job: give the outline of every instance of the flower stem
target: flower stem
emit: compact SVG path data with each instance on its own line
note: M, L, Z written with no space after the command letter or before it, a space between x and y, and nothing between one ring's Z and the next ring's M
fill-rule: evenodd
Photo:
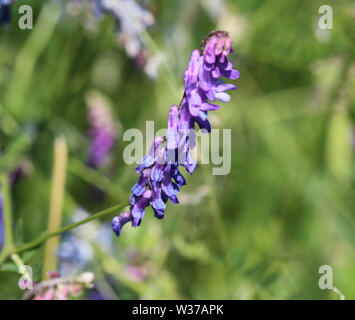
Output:
M23 245L18 247L14 247L12 251L14 253L20 253L37 247L44 243L47 240L51 238L59 235L65 232L75 228L81 225L102 217L115 213L130 204L128 201L122 203L94 214L80 221L71 224L52 232L43 234L43 235L36 239Z
M20 270L22 269L20 268L24 266L24 263L18 254L11 254L11 258L18 268Z

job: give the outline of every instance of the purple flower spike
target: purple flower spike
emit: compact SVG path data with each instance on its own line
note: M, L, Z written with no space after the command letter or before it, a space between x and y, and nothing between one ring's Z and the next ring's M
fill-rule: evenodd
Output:
M207 118L208 111L219 110L219 105L210 103L216 100L223 102L230 102L230 96L225 91L238 89L234 84L223 83L221 77L233 80L239 78L239 71L235 70L227 57L233 51L231 40L227 32L217 31L210 34L203 43L202 48L192 52L188 68L184 73L185 92L179 106L175 105L171 106L169 113L168 126L165 137L157 137L149 151L136 170L140 177L132 189L132 194L130 198L130 209L131 215L124 213L127 218L115 217L112 223L114 231L119 235L123 224L131 219L133 228L139 226L145 214L145 209L150 205L154 211L155 216L159 219L164 218L167 203L169 199L175 204L179 203L177 196L182 186L186 184L186 180L179 170L179 166L183 166L188 173L192 174L196 168L196 164L189 151L196 146L195 124L197 124L203 132L211 132L211 125Z

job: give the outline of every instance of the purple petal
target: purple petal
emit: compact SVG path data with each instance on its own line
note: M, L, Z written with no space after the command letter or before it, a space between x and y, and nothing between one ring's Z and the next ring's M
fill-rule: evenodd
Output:
M180 187L184 185L186 185L186 181L182 174L180 172L178 168L178 166L174 166L173 171L173 177L177 185Z
M207 119L203 120L199 118L196 120L201 130L206 130L207 132L211 132L211 126L208 120Z
M165 203L164 202L161 197L161 193L160 189L153 189L152 194L152 199L150 202L150 204L159 217L160 216L164 215L164 214L166 207Z
M220 108L220 106L215 104L205 103L204 102L201 106L200 110L203 111L219 110Z
M135 227L139 226L145 214L145 209L149 204L152 194L151 190L146 190L143 194L142 196L133 207L131 212L132 216L132 226Z
M230 97L227 93L223 92L217 92L215 95L217 99L221 101L221 102L225 102L225 103L230 101Z
M234 69L230 70L225 70L221 71L221 75L226 78L228 78L232 80L234 80L238 79L240 74L238 70Z
M229 90L234 90L238 88L235 85L226 83L227 84L222 84L218 86L216 90L218 91L216 92L221 92Z
M214 70L213 68L212 75L214 78L217 78L221 76L221 74L218 68L215 68Z

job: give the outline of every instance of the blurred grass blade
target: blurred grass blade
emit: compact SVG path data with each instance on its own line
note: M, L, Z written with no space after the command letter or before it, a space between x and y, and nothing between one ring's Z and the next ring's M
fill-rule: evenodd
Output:
M66 169L67 165L67 147L64 138L56 138L54 145L54 162L51 194L49 218L47 232L50 233L60 228L61 224L63 202L65 191ZM57 251L59 239L58 237L54 237L46 242L44 257L42 276L43 279L49 278L48 271L57 271Z

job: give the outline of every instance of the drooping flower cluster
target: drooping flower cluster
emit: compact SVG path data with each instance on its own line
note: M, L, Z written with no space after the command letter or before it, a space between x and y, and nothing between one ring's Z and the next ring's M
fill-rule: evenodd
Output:
M11 12L11 3L14 1L10 0L0 0L0 25L7 26L10 24Z
M184 167L191 175L197 166L190 154L190 150L196 146L195 123L206 132L211 132L211 127L207 117L208 111L220 109L218 105L211 103L217 100L229 103L230 97L225 91L236 89L235 85L223 82L222 78L233 80L239 78L239 72L233 68L232 64L227 57L232 51L232 42L227 32L217 31L208 35L201 45L200 49L192 52L188 68L184 73L185 91L181 102L179 106L174 105L170 108L167 131L164 137L159 136L155 139L151 148L136 170L140 175L138 182L133 186L130 201L130 210L113 218L112 225L114 232L119 235L124 224L131 221L133 227L139 226L145 214L146 207L151 206L155 212L155 216L160 219L164 216L167 201L170 199L172 203L178 203L177 195L180 189L186 182L179 170L179 165Z
M88 134L92 140L89 148L88 155L88 165L94 168L98 168L106 165L109 159L110 153L114 145L116 136L116 126L113 120L110 108L104 101L103 99L98 96L88 99L88 116L91 127Z

